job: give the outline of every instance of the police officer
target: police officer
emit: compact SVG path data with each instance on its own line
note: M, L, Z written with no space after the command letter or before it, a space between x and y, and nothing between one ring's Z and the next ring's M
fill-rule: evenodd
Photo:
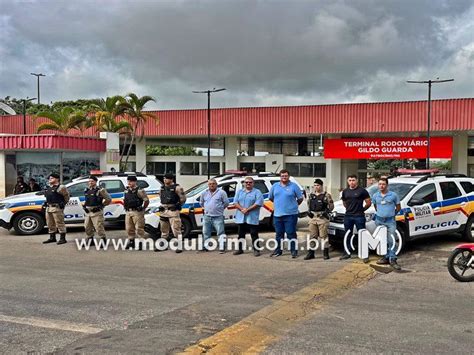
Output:
M137 186L137 176L128 176L127 179L128 184L127 188L124 192L124 206L126 213L125 221L128 238L128 242L126 246L126 249L135 247L135 239L137 235L141 238L144 238L145 234L144 228L145 224L144 213L149 204L149 200L145 191Z
M329 212L333 210L334 206L333 200L330 194L323 191L323 181L320 179L315 179L314 184L314 189L312 193L311 192L307 201L308 205L309 225L310 237L313 239L319 239L323 246L323 254L325 260L329 259L328 227L329 225ZM305 260L315 259L315 254L314 250L308 250L308 252L304 259Z
M85 219L84 226L88 241L93 241L94 235L94 230L105 243L104 217L103 212L104 207L111 203L111 199L106 189L97 185L97 176L90 175L88 184L90 185L84 191L85 201L83 208L85 212Z
M66 187L59 182L60 176L56 172L49 175L49 186L44 191L46 201L44 205L47 225L50 236L50 238L42 243L45 244L56 242L56 234L59 230L60 235L60 239L57 243L58 245L66 243L66 227L64 221L64 209L70 197L69 193Z
M164 184L161 188L160 193L160 197L161 205L159 209L160 213L160 223L161 237L168 240L170 229L176 239L181 233L181 227L182 227L180 215L181 206L186 202L186 196L182 187L174 182L175 176L170 173L164 174ZM183 249L177 248L176 253L181 253ZM155 251L159 251L159 249L155 249Z

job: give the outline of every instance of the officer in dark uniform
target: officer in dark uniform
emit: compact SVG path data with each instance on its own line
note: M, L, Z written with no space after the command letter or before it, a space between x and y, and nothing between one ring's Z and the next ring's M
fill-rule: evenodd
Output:
M309 225L310 237L313 239L319 239L323 247L324 260L329 259L329 244L328 240L329 212L333 210L334 206L334 203L331 195L323 190L323 181L320 179L315 179L314 184L314 189L312 193L311 192L307 201L308 205ZM308 250L308 252L304 259L305 260L315 259L314 250Z
M174 182L175 176L170 173L164 175L163 185L160 191L160 199L161 205L159 209L160 213L160 223L161 237L167 240L171 229L175 238L178 238L181 233L181 222L180 213L181 207L186 201L186 196L182 187ZM175 251L179 253L183 251L179 248ZM155 251L159 251L159 249L155 249Z
M60 175L56 173L52 173L49 177L49 186L44 190L44 194L46 201L44 205L47 225L50 236L50 238L42 243L46 244L56 242L56 234L59 230L60 235L60 239L57 243L58 245L66 243L66 227L64 221L64 209L70 197L69 193L66 187L59 183Z
M105 188L96 185L98 180L96 176L91 175L89 178L89 186L84 190L85 200L83 207L85 214L85 222L84 220L85 232L88 240L92 241L94 237L94 230L98 235L104 242L104 247L106 236L105 234L103 208L111 203L111 199Z
M137 176L128 176L127 179L128 184L127 188L124 192L124 206L126 213L125 221L128 238L128 242L125 249L131 248L135 248L135 239L137 235L141 238L145 238L145 233L144 228L145 224L144 213L149 204L149 200L145 191L137 186Z

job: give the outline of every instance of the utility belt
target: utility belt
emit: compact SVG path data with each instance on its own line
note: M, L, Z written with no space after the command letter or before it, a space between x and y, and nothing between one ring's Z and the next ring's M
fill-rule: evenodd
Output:
M315 217L320 218L324 218L328 220L330 219L329 213L326 211L318 211L316 212L312 211L308 211L308 216L311 218Z
M125 211L128 212L132 211L136 211L140 212L143 211L143 207L138 207L136 208L125 208Z
M181 206L179 205L161 205L158 210L159 210L159 212L172 211L172 212L176 211L180 211L181 210Z
M104 207L103 205L99 206L83 206L84 211L87 213L91 212L93 213L101 211L105 208Z
M47 203L47 205L46 203L47 207L54 207L62 209L64 209L65 205L66 204L61 204L55 203L51 204Z
M395 216L387 217L381 217L376 215L375 218L375 220L380 222L383 223L391 222L395 222Z

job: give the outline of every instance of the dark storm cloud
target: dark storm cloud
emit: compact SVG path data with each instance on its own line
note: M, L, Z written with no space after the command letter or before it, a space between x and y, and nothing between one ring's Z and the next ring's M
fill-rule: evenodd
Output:
M425 89L404 84L406 79L422 79L439 76L456 78L455 83L436 88L436 97L459 97L472 96L474 92L470 78L474 73L473 6L471 1L372 1L133 1L62 1L14 2L6 4L0 21L2 34L0 49L1 71L0 96L35 96L34 78L28 75L32 70L48 73L42 84L45 100L71 99L102 96L133 91L141 95L148 94L158 97L158 108L203 107L204 98L191 94L191 90L225 86L230 90L215 97L218 106L304 104L334 102L425 99Z

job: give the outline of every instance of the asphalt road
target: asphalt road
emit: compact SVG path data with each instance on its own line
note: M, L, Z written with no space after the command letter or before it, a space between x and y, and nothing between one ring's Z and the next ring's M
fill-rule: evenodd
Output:
M269 258L267 252L256 259L250 252L236 257L230 254L186 252L178 255L170 251L158 253L150 251L78 251L73 242L61 246L40 244L47 236L19 236L0 230L0 353L34 352L81 353L178 353L198 341L221 331L254 313L341 269L347 262L338 261L339 252L333 252L331 261L291 259L288 253L277 259ZM449 251L459 240L453 235L410 246L400 263L411 272L380 274L366 284L331 302L303 322L296 322L282 338L268 345L267 353L297 352L304 353L345 351L366 352L426 352L465 351L472 348L474 284L460 284L449 277L445 267ZM107 233L114 238L124 237L124 231L116 229ZM82 230L75 228L68 238L83 237ZM299 229L305 233L303 220ZM267 232L262 235L267 238L273 234Z

